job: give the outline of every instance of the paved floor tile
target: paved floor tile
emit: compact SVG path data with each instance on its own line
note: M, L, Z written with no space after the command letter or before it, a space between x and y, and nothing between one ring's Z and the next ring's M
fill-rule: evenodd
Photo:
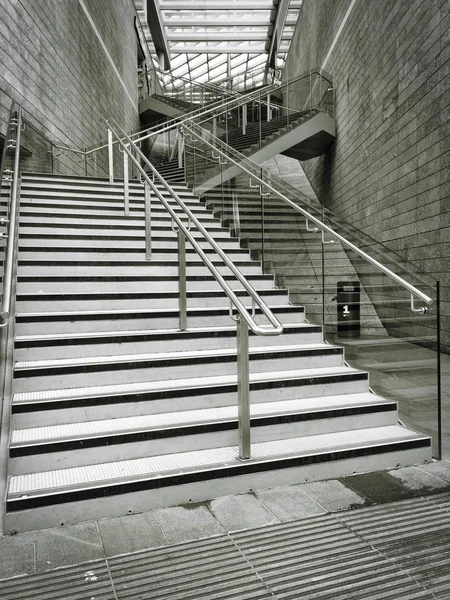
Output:
M320 514L327 511L313 499L302 491L300 486L293 485L254 492L257 498L281 521L286 521L304 518L310 516Z
M439 478L446 483L450 483L450 460L441 460L443 461L438 461L418 466L417 468L424 472L425 472Z
M175 543L199 539L219 534L224 534L224 530L205 505L200 504L184 507L178 507L156 510L152 513L161 527L163 532L169 543Z
M300 490L307 494L327 511L331 512L352 509L364 505L366 502L365 498L355 491L349 488L338 480L327 480L329 481L313 482L299 485Z
M35 570L35 538L34 533L25 533L20 535L0 537L0 579L4 579L17 576L23 574L32 574Z
M99 559L104 557L103 549L95 521L82 524L39 531L36 532L36 569L38 572L58 567L76 564L92 560Z
M382 503L398 501L414 497L418 494L403 486L399 480L394 478L386 472L375 472L342 478L340 481L363 497L374 503Z
M450 488L450 482L445 481L438 476L428 472L426 469L427 465L424 465L423 471L421 467L408 467L396 470L389 471L389 474L395 479L399 480L403 486L411 490L420 494L427 494L436 491L443 491Z
M168 543L166 538L163 533L161 527L151 512L107 519L98 520L98 525L106 556L110 557L121 554L162 546Z
M247 528L251 528L263 526L279 522L279 519L273 514L252 494L241 494L243 495L229 496L216 499L210 502L210 509L215 516L227 531L235 531Z

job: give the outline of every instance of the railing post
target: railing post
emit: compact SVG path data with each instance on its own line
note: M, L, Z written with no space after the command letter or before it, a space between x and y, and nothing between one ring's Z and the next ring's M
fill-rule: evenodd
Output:
M217 117L214 117L213 120L213 136L216 137L217 137Z
M250 415L250 394L249 371L249 351L248 324L239 314L237 320L237 372L238 394L238 421L239 443L239 458L243 461L251 458Z
M151 238L151 207L150 190L150 186L146 180L144 183L144 191L145 213L145 229L146 251L146 260L150 261L152 257Z
M178 166L180 169L183 168L183 160L184 142L184 138L180 129L178 129Z
M242 134L245 135L246 135L247 117L247 104L244 104L242 107Z
M178 241L178 280L179 302L179 328L182 332L187 329L187 308L186 285L186 263L185 240L185 234L179 229L177 233Z
M262 110L261 97L261 93L259 93L259 108L258 112L259 118L259 146L261 149L262 145Z
M268 94L267 95L267 122L270 122L271 118L271 108L270 103L271 97L270 93Z
M124 198L124 212L125 216L129 216L129 171L128 154L124 149L123 154L123 176Z
M113 135L112 131L108 126L108 154L109 176L109 183L112 184L113 182L114 177L113 154Z

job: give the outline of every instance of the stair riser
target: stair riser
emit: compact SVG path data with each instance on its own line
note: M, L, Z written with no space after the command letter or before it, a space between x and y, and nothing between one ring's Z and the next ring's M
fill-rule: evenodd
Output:
M56 505L6 514L5 527L6 532L20 532L78 523L82 521L111 517L130 513L147 511L155 508L182 505L206 500L218 497L257 490L348 476L358 472L367 472L373 470L391 469L393 464L408 466L431 460L431 453L429 449L412 449L328 462L256 473L173 486L153 490L122 494L118 496L73 502L68 505Z
M135 241L129 240L75 239L41 239L38 237L35 239L31 238L21 238L19 246L21 251L26 252L27 247L39 247L48 249L48 252L57 251L62 248L93 248L104 249L110 252L122 249L133 249L137 252L145 252L145 243L144 239ZM154 237L151 244L152 250L171 250L170 254L177 250L178 245L175 237L171 240L164 241ZM226 249L240 250L240 244L235 238L221 239L219 245L222 249ZM199 244L202 249L207 249L211 248L210 244L199 240ZM154 256L158 259L161 254L158 251Z
M236 391L222 392L215 390L206 390L205 394L185 396L181 395L173 398L161 398L156 400L128 401L126 396L123 397L124 402L115 404L107 403L99 406L77 407L60 409L40 410L36 404L36 411L13 415L14 428L21 428L73 423L89 420L96 420L171 412L228 406L235 406L237 401ZM332 396L338 394L349 394L369 391L369 386L367 378L348 381L325 381L316 383L306 380L299 381L300 385L279 386L275 388L251 390L250 399L252 403L257 403L323 396Z
M145 257L145 248L140 251L136 252L117 252L114 248L109 251L95 252L78 252L74 251L68 252L49 251L43 252L28 252L23 250L19 252L19 263L23 261L62 261L66 262L71 261L84 261L88 268L91 261L112 261L131 261L142 262L143 264L151 266L153 261L159 262L178 263L178 253L176 249L171 252L154 252L151 259L148 262ZM232 261L251 262L249 251L244 250L234 253L228 255ZM186 252L186 259L188 267L194 263L197 267L204 264L201 259L195 251L191 252ZM216 263L219 260L216 254L207 252L207 256Z
M58 266L54 265L50 267L46 266L18 266L18 277L60 277L69 276L73 277L82 276L92 276L111 277L123 275L157 277L178 276L178 266L154 266L151 261L146 263L143 259L143 266L136 266L130 267L126 266L69 266ZM209 270L203 266L192 266L187 262L186 272L187 276L196 276L209 275ZM257 275L261 273L261 268L257 262L253 266L250 262L247 266L238 267L244 275L253 274ZM230 269L221 265L215 265L220 274L228 274Z
M61 345L30 348L16 348L14 356L17 361L28 360L44 360L48 359L88 357L102 355L117 355L151 352L172 352L179 351L236 348L235 331L231 337L201 337L171 340L170 338L159 340L143 341L139 342L133 341L118 343L95 343L79 345L65 345L61 341ZM320 344L322 340L322 334L318 332L305 334L293 333L284 333L282 339L284 345L305 344ZM249 341L250 347L270 347L277 343L277 338L266 336L250 336Z
M78 226L74 223L68 223L68 227L48 227L48 220L39 227L34 227L24 223L21 227L19 239L25 235L28 237L31 235L34 239L39 239L40 236L51 236L51 240L57 236L67 240L69 235L71 239L77 239L81 237L98 238L102 238L106 237L120 240L133 238L139 240L145 240L145 229L143 224L139 224L138 227L129 230L124 228L118 229L118 224L101 227L98 222L91 228L86 228L82 226ZM152 235L167 237L172 238L176 240L177 234L171 230L170 225L167 229L159 226L152 229ZM224 229L212 228L206 227L214 237L216 239L223 239L230 240L230 232ZM195 239L201 239L202 235L192 230L192 234Z
M234 429L201 434L171 436L160 439L149 439L124 443L108 442L93 448L76 449L57 452L47 452L10 459L11 470L9 474L14 475L39 472L44 464L47 470L55 470L92 464L98 464L164 454L238 445L237 423ZM251 428L251 441L255 443L302 436L315 435L344 431L355 430L365 427L396 425L396 411L384 411L384 412L325 418L255 427Z
M127 227L144 230L144 218L137 218L133 213L129 217L121 216L115 219L104 216L97 218L84 217L81 215L74 215L73 218L62 216L52 216L47 214L45 215L21 216L19 220L21 225L25 227L32 223L34 227L53 225L56 229L59 226L64 226L68 228L83 228L83 226L92 226L95 228L112 228L119 227L123 229ZM172 224L171 217L152 218L152 227L156 230L171 230ZM207 217L202 224L208 230L214 231L221 228L221 224L219 219Z
M94 293L120 293L129 292L131 288L135 293L148 292L155 284L160 292L168 291L173 292L178 291L178 284L176 280L168 280L158 278L139 281L128 280L120 281L99 280L79 281L51 281L23 282L19 281L18 286L18 294L37 294L41 291L45 293L84 293L88 285L90 291ZM220 285L211 277L205 281L201 280L197 281L187 281L187 291L200 291L204 289L206 284L209 290L221 290ZM253 279L249 282L255 290L261 290L268 287L271 283L267 277L258 279ZM238 282L227 280L233 290L243 290L243 285Z
M139 362L129 366L135 367L127 370L121 370L119 365L113 365L100 372L83 373L81 370L77 372L63 375L58 374L57 370L44 376L36 375L29 377L13 379L13 393L33 391L101 385L107 380L109 384L129 384L139 382L202 377L206 371L209 376L222 375L234 375L237 371L236 357L231 358L225 357L217 361L207 361L193 360L180 365L172 364L169 360L166 365L139 368ZM259 373L282 370L299 369L307 369L340 366L344 363L341 353L332 355L301 356L260 359L251 359L250 364L250 373Z
M179 317L149 316L143 317L114 319L94 320L76 320L52 321L44 321L25 323L19 321L16 325L16 335L23 335L76 332L115 331L149 329L179 329ZM205 327L214 327L229 326L231 321L229 314L222 315L188 316L188 328ZM287 314L282 314L275 312L282 323L304 323L304 312L291 311ZM257 315L256 322L260 324L265 324L267 320Z
M156 309L161 307L162 302L166 308L178 308L179 304L178 298L139 298L119 299L111 300L107 299L89 300L76 300L56 301L52 300L46 301L39 300L38 294L34 300L22 301L16 302L16 310L19 312L40 312L53 311L57 312L74 311L144 309ZM202 297L188 298L188 306L191 308L224 307L229 305L229 302L223 294L221 297ZM260 296L264 301L269 303L274 301L278 304L288 304L288 294L266 295L262 293Z

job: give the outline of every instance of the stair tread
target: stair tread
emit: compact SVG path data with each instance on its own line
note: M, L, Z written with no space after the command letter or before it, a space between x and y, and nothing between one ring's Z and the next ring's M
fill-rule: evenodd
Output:
M68 399L103 396L114 394L119 394L123 395L153 390L157 391L181 389L190 389L207 386L212 387L223 386L237 383L237 374L232 375L224 375L178 379L140 382L136 383L118 384L47 390L15 393L13 399L13 403L55 399ZM250 373L250 383L299 379L312 379L319 377L338 375L355 375L368 376L365 371L343 365L336 367L324 367L313 369L306 369L257 373Z
M15 340L19 341L50 340L87 338L92 337L96 338L100 335L103 337L111 337L132 335L139 336L145 335L156 336L184 335L195 334L207 334L213 332L233 332L237 329L234 324L229 326L218 326L191 328L182 332L178 329L166 329L130 330L112 331L96 332L89 332L85 333L73 332L57 334L57 333L46 334L20 335L15 336ZM307 330L310 329L316 330L320 327L307 323L294 323L292 324L283 324L284 331L289 331L289 328L298 328Z
M16 313L16 318L33 318L56 316L60 317L87 316L92 316L97 315L101 316L110 315L122 315L151 314L162 315L170 313L178 313L178 308L166 308L130 309L125 309L101 310L79 311L63 311L33 312ZM225 310L230 311L228 306L221 307L214 306L212 307L193 307L187 309L188 314L203 313L212 313ZM271 310L294 311L298 310L303 312L303 307L296 305L286 304L274 304L270 306Z
M54 359L35 361L19 361L15 363L14 368L18 370L23 369L57 366L71 366L89 364L109 364L133 361L137 362L157 360L158 361L185 360L203 357L216 357L236 355L237 350L233 348L220 349L147 353L142 353L118 355L102 355L89 357L60 359ZM322 343L324 344L307 344L266 346L261 348L250 348L249 352L253 355L263 355L269 353L299 352L318 351L316 350L330 351L338 349L340 347Z
M415 440L425 440L426 437L397 425L391 425L358 430L323 434L256 443L252 444L252 458L242 463L238 458L238 448L234 446L176 453L165 455L126 460L29 474L12 476L9 481L8 496L10 500L32 495L50 494L63 489L94 487L110 485L113 481L158 478L164 475L179 475L181 470L185 473L196 470L225 469L239 465L245 469L254 463L272 461L277 458L320 454L355 448L376 446Z
M217 408L210 408L146 415L55 425L13 430L11 438L11 446L41 442L48 440L58 440L79 437L92 436L118 432L179 427L185 425L232 420L236 420L238 415L238 406L225 406ZM363 406L391 405L396 403L369 392L361 393L268 402L251 404L251 418L294 413L308 413L312 411L325 411Z

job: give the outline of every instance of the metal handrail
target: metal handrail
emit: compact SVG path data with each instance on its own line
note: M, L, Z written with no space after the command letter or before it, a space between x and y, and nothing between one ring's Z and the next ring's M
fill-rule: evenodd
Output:
M434 300L409 283L352 243L316 217L290 200L276 189L236 161L228 154L224 152L217 146L207 141L192 129L197 125L190 122L190 127L184 125L180 127L191 136L193 136L219 154L235 166L248 175L261 186L268 190L296 211L303 215L307 220L313 222L324 233L328 234L350 249L391 278L411 293L411 310L414 312L426 312L426 308L415 308L413 300L415 296L430 305Z
M247 94L239 94L239 97L223 103L221 99L207 108L197 109L188 113L164 122L163 126L159 125L131 134L129 138L138 143L157 135L173 129L178 125L195 118L205 116L209 113L213 113L219 108L227 107L226 110L211 116L219 116L234 108L238 108L249 101L262 95L261 89ZM315 73L331 81L331 77L323 69L319 68L303 73L288 81L280 84L272 84L264 88L264 95L276 91L282 87L292 84ZM109 144L104 144L90 150L86 151L76 148L53 144L53 147L66 151L74 152L86 156L90 155L100 150L107 148ZM236 106L231 105L236 102ZM264 104L266 102L261 100Z
M0 328L5 327L8 323L11 313L11 296L13 280L13 274L15 243L15 235L17 219L17 212L19 181L19 168L22 122L22 109L21 105L17 105L17 117L15 125L16 129L15 150L11 192L11 199L9 213L7 236L6 255L3 283L3 291L1 311L0 316L2 320L0 324ZM13 123L13 111L11 110L10 122ZM7 144L8 140L4 142Z
M283 327L267 305L248 282L242 274L193 213L184 203L131 139L115 121L105 119L108 126L122 149L137 167L142 175L189 241L220 285L232 303L247 323L249 327L255 334L264 336L279 335L283 332ZM131 150L132 146L134 151L160 181L190 221L208 242L248 293L254 304L258 306L273 326L273 329L268 329L257 324L246 308L233 291L204 252L191 233L157 188ZM112 121L127 143L123 141L111 125Z

